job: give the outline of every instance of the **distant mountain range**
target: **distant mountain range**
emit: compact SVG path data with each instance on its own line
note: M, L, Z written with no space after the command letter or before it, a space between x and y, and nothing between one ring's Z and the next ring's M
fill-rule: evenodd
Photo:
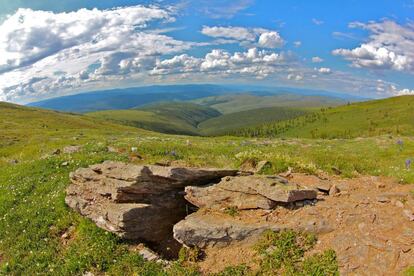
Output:
M295 88L277 87L250 86L232 85L221 85L202 84L198 85L178 85L150 86L108 90L89 92L49 99L28 104L30 106L68 112L83 113L95 111L129 109L159 102L190 101L208 97L243 93L258 96L268 96L286 94L291 94L305 96L317 96L323 98L323 101L330 100L347 102L348 101L360 101L365 100L365 98L334 92L318 90L311 90Z

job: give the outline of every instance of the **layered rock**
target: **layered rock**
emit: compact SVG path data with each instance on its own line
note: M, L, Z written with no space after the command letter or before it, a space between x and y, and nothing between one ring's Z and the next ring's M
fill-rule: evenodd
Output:
M276 224L247 222L228 216L216 213L203 213L199 211L188 216L174 226L174 238L181 243L190 246L196 246L200 248L203 248L211 246L225 246L230 244L233 242L241 241L245 242L254 241L265 231L268 230L279 231L280 227Z
M305 200L315 199L317 195L316 191L312 189L304 189L295 184L289 183L284 179L278 177L262 176L239 176L235 177L224 177L221 182L215 185L204 187L196 187L190 186L185 189L186 194L185 197L188 201L197 206L214 209L221 209L229 207L236 207L241 210L246 209L273 209L279 203L287 203Z
M186 185L203 185L208 183L217 182L223 177L236 175L238 171L232 170L202 169L153 166L141 166L109 161L101 164L79 169L70 175L71 183L67 190L66 203L81 214L91 219L100 227L127 239L141 239L156 242L171 234L172 226L187 214L186 206L187 204L181 194Z

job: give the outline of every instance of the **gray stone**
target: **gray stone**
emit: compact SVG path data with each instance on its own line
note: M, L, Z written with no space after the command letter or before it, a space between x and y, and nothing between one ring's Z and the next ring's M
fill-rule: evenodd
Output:
M241 193L225 190L220 188L216 185L212 186L206 187L197 187L189 186L185 188L185 197L189 202L198 207L202 208L223 209L227 207L236 207L240 210L247 209L272 209L276 204L271 200L263 196L251 194Z
M214 246L225 246L235 242L239 242L252 243L256 241L264 231L269 230L278 231L281 229L278 225L266 223L251 223L238 220L229 216L224 216L217 214L202 214L198 212L188 216L183 220L176 224L173 229L175 239L186 246L196 246L200 248L204 248Z
M321 191L325 193L329 193L330 189L331 189L332 185L330 182L326 181L321 181L323 182L318 183L316 187L319 191Z
M224 190L248 194L263 196L273 201L286 203L291 202L309 199L315 199L317 195L316 191L309 189L303 189L295 184L287 183L279 178L278 177L256 176L244 176L240 177L230 177L229 180L221 181L217 186Z
M251 176L239 176L235 177L227 177L217 184L205 187L186 187L185 191L187 200L194 205L201 208L203 207L216 209L220 209L233 206L239 209L272 209L279 203L286 203L311 199L315 199L317 195L316 191L312 190L301 189L295 184L286 183L285 181L277 177Z

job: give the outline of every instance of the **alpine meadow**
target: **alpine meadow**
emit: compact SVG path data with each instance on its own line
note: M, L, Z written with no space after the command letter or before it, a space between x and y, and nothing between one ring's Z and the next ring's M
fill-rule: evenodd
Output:
M103 1L0 0L0 275L74 275L89 276L112 275L176 276L343 275L414 275L414 32L413 19L414 3L410 0L382 1L281 1L233 0L190 1L172 0L155 1L127 0Z

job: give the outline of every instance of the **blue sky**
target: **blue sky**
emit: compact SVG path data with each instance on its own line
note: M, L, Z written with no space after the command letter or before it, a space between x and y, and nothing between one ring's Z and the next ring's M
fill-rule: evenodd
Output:
M414 94L414 0L369 0L325 1L215 0L138 1L126 0L97 1L87 0L56 1L0 0L0 99L20 103L75 93L100 89L158 84L189 83L241 83L271 86L287 86L343 92L377 98L405 94Z

